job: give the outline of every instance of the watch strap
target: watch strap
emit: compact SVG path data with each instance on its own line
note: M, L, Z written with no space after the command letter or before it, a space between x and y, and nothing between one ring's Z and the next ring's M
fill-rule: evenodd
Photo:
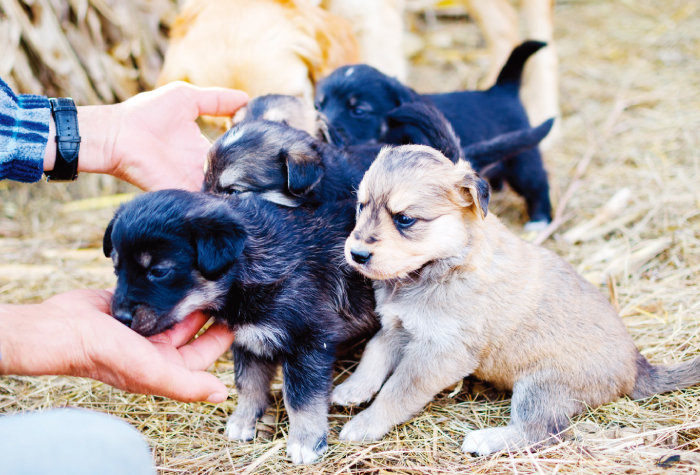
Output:
M53 181L71 181L76 179L78 175L78 158L81 139L78 128L77 111L74 101L70 98L49 98L50 105L56 128L56 157L53 170L45 172L48 180Z

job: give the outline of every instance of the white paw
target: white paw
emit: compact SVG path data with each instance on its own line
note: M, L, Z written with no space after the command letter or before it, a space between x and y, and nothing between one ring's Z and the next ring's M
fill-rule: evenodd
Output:
M539 233L545 229L549 226L549 222L545 221L531 221L526 223L523 229L524 233Z
M349 379L334 388L331 397L331 403L344 406L358 405L371 399L376 392L377 391L365 384L358 384L351 376Z
M251 422L243 418L239 417L234 413L227 422L225 432L226 437L230 440L241 440L246 441L253 440L255 436L255 421Z
M507 449L513 445L518 445L515 440L517 435L510 427L499 427L497 428L492 428L472 431L467 434L461 448L464 453L469 453L481 456L487 455Z
M323 440L316 444L316 447L305 445L297 441L288 441L287 448L287 457L295 464L309 464L315 462L325 451L327 447L324 436Z
M367 410L358 414L347 423L345 425L341 431L339 437L341 440L361 442L364 441L373 441L378 440L388 432L391 427L387 427L383 422L381 417L373 417Z

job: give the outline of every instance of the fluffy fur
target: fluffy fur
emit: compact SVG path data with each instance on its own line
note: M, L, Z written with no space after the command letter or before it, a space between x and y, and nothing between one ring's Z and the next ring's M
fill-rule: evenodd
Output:
M287 449L288 455L294 463L312 463L326 448L328 404L336 352L341 345L372 335L379 325L374 309L373 291L369 282L343 261L343 243L354 222L354 202L341 202L324 205L311 212L305 209L286 209L253 197L245 200L176 190L146 193L119 208L104 236L104 252L113 259L118 280L112 303L113 315L141 334L149 335L165 330L195 310L201 310L227 323L236 333L233 349L239 405L227 424L226 433L230 439L248 440L254 438L256 421L269 404L270 381L281 364L284 377L283 395L290 422Z
M314 137L330 141L325 118L317 111L313 107L311 103L295 96L280 94L268 94L251 99L246 106L239 109L233 119L234 125L245 122L264 121L278 122L303 131Z
M299 0L188 0L173 25L162 71L158 80L159 85L180 79L201 86L221 86L244 90L252 97L272 93L295 95L312 100L314 82L341 65L356 62L360 59L358 48L351 26L348 22L308 2Z
M543 441L567 428L571 416L626 395L639 398L700 383L700 357L672 366L651 366L636 348L620 317L599 291L575 272L563 259L512 234L491 214L487 214L488 188L465 161L454 164L430 147L407 146L384 150L367 172L358 190L357 225L346 242L346 260L374 282L382 328L368 344L356 371L333 391L332 401L339 404L357 404L375 397L371 405L344 426L339 437L346 440L375 440L420 410L441 390L470 374L513 392L510 422L506 426L470 431L463 442L462 451L484 455L507 449L515 450Z
M453 127L463 146L490 139L500 134L530 127L527 116L518 96L522 70L526 60L545 44L529 40L516 48L503 68L495 85L487 91L460 91L448 93L420 95L408 87L367 65L342 66L318 84L315 106L321 111L331 124L350 145L375 140L388 133L387 114L401 104L423 100L434 104L444 115ZM488 176L493 186L498 189L504 180L518 193L525 198L530 222L527 227L531 229L541 228L551 220L551 208L547 176L538 150L534 148L523 152L491 169Z

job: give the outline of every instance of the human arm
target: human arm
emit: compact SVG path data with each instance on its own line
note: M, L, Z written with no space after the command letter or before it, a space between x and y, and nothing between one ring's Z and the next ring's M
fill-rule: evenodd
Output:
M0 305L0 374L45 375L60 374L93 378L131 392L160 395L183 401L195 401L204 400L215 403L224 401L228 394L226 386L213 375L205 371L232 343L234 334L222 324L216 323L194 341L189 341L208 319L200 313L196 313L166 332L147 338L142 337L109 315L110 292L98 290L76 290L54 296L42 303L26 305Z

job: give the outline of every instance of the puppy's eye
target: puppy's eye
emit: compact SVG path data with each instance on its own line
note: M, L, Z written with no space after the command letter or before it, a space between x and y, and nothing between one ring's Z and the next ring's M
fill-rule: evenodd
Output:
M225 188L221 190L222 193L232 195L239 195L246 192L251 191L239 186L230 186L232 187Z
M172 272L174 268L167 266L154 266L149 269L147 274L149 279L153 281L156 280L162 280L168 277Z
M358 202L356 208L356 213L359 215L363 210L365 206L363 203Z
M363 117L367 115L371 112L371 108L363 104L360 104L353 107L351 107L350 112L351 116L356 117Z
M404 214L397 214L393 216L393 220L398 229L405 229L411 226L416 222L416 218L412 218Z

